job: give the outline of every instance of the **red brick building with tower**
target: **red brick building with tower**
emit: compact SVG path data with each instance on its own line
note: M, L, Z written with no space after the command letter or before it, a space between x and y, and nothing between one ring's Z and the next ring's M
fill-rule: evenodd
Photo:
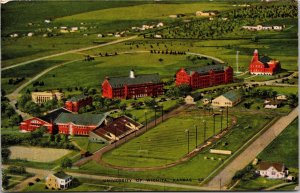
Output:
M249 70L250 74L261 75L272 75L279 71L281 67L280 64L280 62L271 58L267 56L259 57L258 50L255 50L250 64L249 66Z
M102 96L106 98L121 98L125 99L134 98L138 98L148 96L155 96L162 95L163 93L163 84L158 73L154 74L147 74L135 75L133 70L131 70L129 76L115 77L107 77L102 84Z
M195 89L209 87L222 84L233 82L233 70L230 66L226 67L222 65L218 64L219 65L211 65L195 68L187 68L189 69L182 68L176 72L176 85L178 86L184 84L186 84L192 87L192 89Z
M92 105L93 99L92 101L92 97L83 95L77 95L79 96L75 96L70 99L68 99L65 103L65 108L69 110L70 111L74 112L78 112L80 108L84 107L88 105Z

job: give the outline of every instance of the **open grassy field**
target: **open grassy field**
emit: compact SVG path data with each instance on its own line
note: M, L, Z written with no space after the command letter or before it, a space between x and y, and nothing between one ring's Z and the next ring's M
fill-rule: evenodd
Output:
M139 167L163 165L177 160L187 154L188 142L188 136L186 132L187 128L189 131L189 135L190 151L195 148L196 144L199 145L203 143L204 139L204 123L201 121L206 121L206 133L205 140L213 135L213 116L204 116L202 120L199 116L199 112L185 112L167 120L161 124L139 137L125 144L114 150L104 154L103 159L108 163L130 167ZM216 118L216 125L215 132L217 133L221 130L220 116ZM224 114L222 127L226 128L226 120ZM195 126L197 126L198 130L197 135ZM196 134L197 136L197 143L196 140Z
M40 78L39 81L43 81L46 85L41 87L37 86L36 88L43 90L59 88L63 88L79 86L84 87L101 87L101 84L106 76L125 76L129 75L130 68L136 70L136 75L140 74L151 73L159 73L162 77L173 77L178 69L183 66L195 66L191 61L187 61L185 55L168 55L144 53L130 55L124 54L115 56L105 57L101 57L97 58L93 61L88 62L84 61L75 62L61 67L54 70L50 72L46 75ZM205 65L211 60L199 61L198 66ZM163 60L162 62L158 62L161 57ZM28 88L32 88L30 85Z
M289 168L289 167L294 168L298 168L298 145L297 147L298 141L298 119L296 119L293 123L286 128L263 152L260 153L258 157L264 161L278 162L282 162L283 163Z
M56 160L70 153L72 151L63 149L45 148L34 147L16 146L12 146L8 148L10 149L11 153L10 159L24 159L29 161L40 162L51 162Z
M84 137L82 137L76 136L72 137L72 141L76 142L76 144L78 144L80 148L86 151L90 151L88 152L93 153L98 150L105 146L105 144L98 143L94 143L89 141L88 137L82 136Z
M266 188L271 187L278 184L284 183L284 181L282 180L269 180L263 177L258 177L258 178L251 180L244 181L242 180L234 189L234 190L243 191L255 191L262 190Z
M272 89L272 90L277 92L279 94L294 94L298 93L298 88L296 87L287 87L271 86L261 86L256 89L264 90L262 89L267 90Z
M225 3L205 2L199 2L195 3L184 3L186 4L178 3L154 3L142 5L139 5L128 7L115 8L102 10L93 11L64 17L57 19L56 22L81 21L88 21L90 22L98 20L133 20L162 19L166 19L169 15L174 14L192 14L194 15L196 11L203 10L203 9L208 10L225 10L233 7L229 4Z

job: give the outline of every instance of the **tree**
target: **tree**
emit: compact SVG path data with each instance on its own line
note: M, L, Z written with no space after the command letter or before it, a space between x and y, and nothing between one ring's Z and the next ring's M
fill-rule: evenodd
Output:
M10 127L12 127L18 125L20 125L18 124L22 121L22 117L20 115L14 114L14 115L10 117L9 121L8 122L10 123L8 123Z
M145 105L151 108L154 108L157 104L158 103L154 100L156 99L148 99L144 101Z
M159 58L159 62L163 62L163 58Z
M61 163L61 167L64 168L68 168L72 167L72 161L68 158L64 158Z
M56 134L55 137L55 142L58 143L61 141L61 136L58 134Z
M9 178L4 170L2 173L2 187L5 189L7 189L9 184Z
M185 84L183 84L178 87L179 89L179 95L182 96L186 96L190 91L191 93L192 89L189 85Z
M7 148L3 148L2 146L1 154L2 158L2 162L4 162L8 161L11 154L11 151Z
M26 103L29 101L31 101L31 95L27 93L25 94L24 94L19 98L18 103L18 107L23 108L24 108Z

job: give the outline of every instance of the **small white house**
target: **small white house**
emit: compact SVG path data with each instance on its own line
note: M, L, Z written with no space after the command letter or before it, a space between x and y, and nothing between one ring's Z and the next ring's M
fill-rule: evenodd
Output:
M264 108L267 109L275 109L280 107L282 103L282 101L280 100L266 99L264 102Z
M155 33L154 38L162 38L162 36L158 34L156 34Z
M46 185L49 189L58 190L64 190L70 187L72 182L72 176L68 175L62 171L60 171L53 174L48 175L46 178Z
M286 95L278 94L276 97L277 100L281 100L286 101L287 100L287 96Z
M163 27L164 25L164 23L160 22L155 26L158 27Z
M260 176L265 177L271 179L281 179L285 178L288 174L288 170L285 168L284 164L278 163L261 162L259 165L258 170L256 171Z
M50 23L52 21L48 19L47 19L43 21L46 23Z
M74 32L79 30L79 28L77 27L71 27L71 32Z
M104 36L102 34L98 34L97 36L98 38L102 38Z
M196 104L196 102L195 102L193 97L190 95L189 95L185 97L185 103L188 104Z
M28 37L32 37L34 34L35 33L29 32L27 35Z

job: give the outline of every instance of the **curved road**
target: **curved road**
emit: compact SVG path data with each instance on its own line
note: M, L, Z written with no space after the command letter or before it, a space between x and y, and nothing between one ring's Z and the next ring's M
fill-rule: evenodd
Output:
M51 67L50 67L38 74L34 77L20 86L10 94L5 96L9 99L9 103L19 115L21 115L23 119L26 119L30 117L30 115L21 111L20 110L16 108L17 99L20 91L37 79L46 74L52 70L54 69L62 66L68 64L78 61L80 60L74 60L72 61L65 62Z
M99 45L82 48L73 50L71 50L59 53L46 56L38 58L31 60L30 60L16 64L3 68L1 68L1 72L2 71L13 68L24 65L30 63L46 59L54 57L61 56L67 54L84 51L88 50L102 47L110 45L115 44L129 40L137 38L139 36L131 36L129 37L113 41Z

